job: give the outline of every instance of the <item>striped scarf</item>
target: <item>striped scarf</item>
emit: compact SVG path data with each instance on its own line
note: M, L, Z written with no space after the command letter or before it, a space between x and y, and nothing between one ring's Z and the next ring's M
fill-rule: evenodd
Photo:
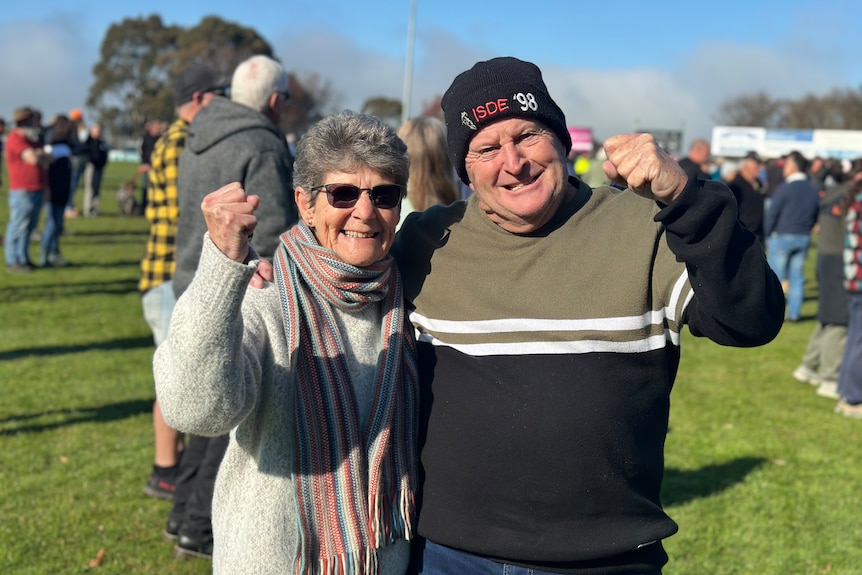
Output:
M417 375L414 342L406 322L400 277L391 257L364 268L345 264L333 251L320 246L309 227L302 221L281 236L281 245L275 257L276 284L279 290L285 328L293 359L294 415L294 472L298 533L293 570L294 574L377 574L377 549L399 539L411 540L414 521L414 488L416 484L416 425ZM378 361L375 386L369 419L364 433L360 426L342 339L329 304L344 311L359 310L368 304L381 301L386 311L381 331L383 348Z

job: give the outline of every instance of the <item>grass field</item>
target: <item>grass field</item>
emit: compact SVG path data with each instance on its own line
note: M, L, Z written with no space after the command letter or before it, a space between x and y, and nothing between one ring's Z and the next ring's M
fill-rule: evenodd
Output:
M211 570L207 562L182 562L171 558L171 545L162 541L161 532L170 503L145 498L140 492L152 461L151 403L154 396L151 375L152 337L142 317L136 285L148 226L143 218L119 217L113 200L117 185L132 176L135 164L111 164L103 188L103 214L97 218L69 220L60 248L74 266L17 275L0 272L0 574L37 575L91 572L110 574L203 574ZM672 398L671 430L666 445L667 467L663 497L668 513L680 524L680 532L665 542L671 560L664 575L741 574L862 574L862 467L859 463L862 423L833 414L834 402L815 396L813 387L795 382L789 374L796 367L814 324L816 284L809 282L804 322L788 325L768 347L746 350L723 348L684 334L683 360ZM6 188L0 189L0 225L8 221Z

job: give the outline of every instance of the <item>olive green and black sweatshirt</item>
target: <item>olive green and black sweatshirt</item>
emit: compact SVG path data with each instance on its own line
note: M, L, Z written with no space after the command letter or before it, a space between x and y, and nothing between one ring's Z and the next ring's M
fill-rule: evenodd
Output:
M724 184L694 180L670 206L663 206L629 192L603 187L592 189L573 178L577 191L548 224L532 235L511 234L492 223L474 198L409 216L392 248L404 278L405 292L419 344L421 383L421 461L424 480L418 534L437 543L490 558L553 572L601 574L657 571L668 560L660 542L678 529L662 509L660 499L670 394L679 363L681 326L726 346L757 346L776 336L783 320L784 300L780 284L768 266L758 240L738 223L735 200Z

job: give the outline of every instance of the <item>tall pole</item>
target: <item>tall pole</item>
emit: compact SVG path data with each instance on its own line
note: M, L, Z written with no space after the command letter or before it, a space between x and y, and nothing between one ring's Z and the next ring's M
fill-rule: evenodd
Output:
M417 0L411 0L411 8L408 26L407 51L406 56L404 80L402 99L402 103L401 124L403 125L410 118L410 108L412 84L414 48L415 40L415 27Z

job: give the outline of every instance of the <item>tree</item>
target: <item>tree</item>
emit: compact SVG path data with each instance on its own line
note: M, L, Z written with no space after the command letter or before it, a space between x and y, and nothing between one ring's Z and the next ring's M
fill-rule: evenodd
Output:
M843 89L836 89L829 93L821 96L809 94L797 100L783 99L773 99L764 92L740 95L729 98L722 103L715 118L719 124L738 126L761 126L767 128L794 129L833 129L858 130L862 129L862 88L857 90Z
M380 96L367 99L361 108L361 112L375 116L384 122L396 128L399 126L401 119L402 105L400 100L392 99Z
M766 92L761 91L754 93L740 95L726 99L721 105L715 119L720 124L735 126L748 126L779 127L782 120L782 104L778 101L772 99Z
M441 120L445 120L442 108L442 95L438 95L430 101L422 101L420 116L436 117Z
M86 106L96 109L99 118L115 139L120 135L131 135L139 132L148 118L168 118L172 116L172 107L170 103L169 70L167 64L175 51L180 30L173 26L165 26L158 15L152 15L146 18L126 18L119 24L111 24L101 45L101 59L93 68L94 81L90 87Z
M262 55L273 57L272 47L255 30L233 22L227 22L216 16L209 15L203 18L198 25L181 33L178 39L176 52L173 56L176 63L173 71L176 72L192 63L201 62L209 65L224 77L229 79L237 65L253 55Z
M173 91L173 80L180 71L195 63L206 63L223 75L227 81L238 63L255 54L262 54L272 57L272 48L256 31L232 22L227 22L216 16L207 16L195 27L188 29L175 26L165 26L159 16L154 14L148 17L128 18L110 26L102 43L100 60L93 68L94 80L90 87L87 106L95 109L99 118L115 140L122 138L137 138L142 132L145 122L150 119L171 119L174 114Z

